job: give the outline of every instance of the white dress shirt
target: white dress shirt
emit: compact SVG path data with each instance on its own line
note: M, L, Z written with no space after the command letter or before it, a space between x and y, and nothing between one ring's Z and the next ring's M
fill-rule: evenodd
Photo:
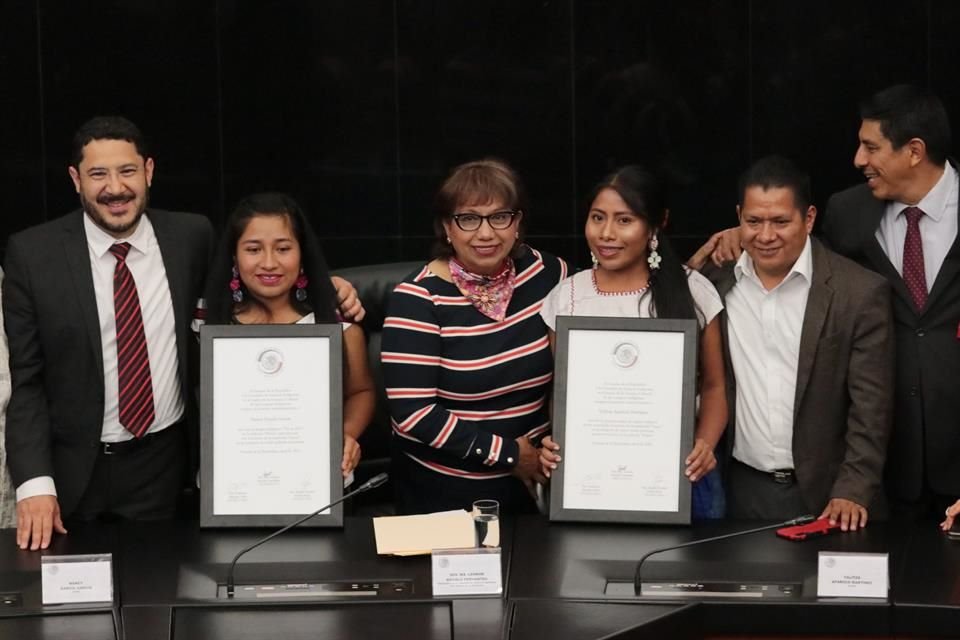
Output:
M941 177L933 188L915 205L925 213L919 221L924 260L924 268L928 293L932 289L943 262L956 237L958 229L958 174L948 161ZM903 276L903 251L907 228L906 216L902 212L911 205L890 200L875 234L876 239L899 274Z
M125 261L137 285L150 364L156 416L147 433L155 433L179 421L185 412L179 377L174 311L164 264L156 237L148 216L144 214L133 234L119 242L127 242L132 246ZM116 259L108 250L119 241L94 224L88 216L84 214L84 225L92 271L100 327L104 377L104 411L101 436L101 442L122 442L134 436L119 423L118 372L113 284ZM41 476L27 480L17 488L17 500L38 495L57 495L51 476Z
M802 326L812 278L811 243L809 237L798 259L784 279L770 291L764 288L747 253L743 253L734 268L736 283L725 299L728 322L729 351L736 381L735 434L733 454L736 459L758 470L769 471L794 468L792 451L793 423L798 362Z

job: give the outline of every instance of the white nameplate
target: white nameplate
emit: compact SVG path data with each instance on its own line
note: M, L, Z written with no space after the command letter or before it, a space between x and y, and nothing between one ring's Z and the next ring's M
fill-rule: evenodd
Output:
M436 550L432 551L432 583L434 596L465 595L489 595L502 593L501 554L499 548L471 548L469 549L456 549Z
M113 602L112 554L107 554L47 556L41 557L42 605L77 603Z
M887 553L857 553L820 551L819 555L818 568L818 588L817 595L821 597L842 597L887 598L889 581Z

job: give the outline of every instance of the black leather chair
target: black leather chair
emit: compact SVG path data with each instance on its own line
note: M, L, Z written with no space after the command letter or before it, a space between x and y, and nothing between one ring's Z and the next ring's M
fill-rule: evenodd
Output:
M422 268L424 261L376 264L347 268L336 271L336 275L341 276L353 284L366 311L365 317L361 324L366 336L368 357L376 389L377 404L373 420L359 440L362 458L355 472L355 486L379 473L389 471L391 427L380 364L382 326L386 317L388 300L395 286L409 274ZM371 515L393 514L393 486L389 483L382 487L357 497L353 501L352 512Z

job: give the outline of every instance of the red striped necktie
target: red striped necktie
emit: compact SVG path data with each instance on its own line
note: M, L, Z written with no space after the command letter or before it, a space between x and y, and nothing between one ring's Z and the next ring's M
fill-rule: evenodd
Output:
M117 347L119 418L120 424L138 438L146 434L155 417L151 372L138 294L135 281L125 261L131 246L128 242L111 245L110 252L117 258L114 275L114 297Z

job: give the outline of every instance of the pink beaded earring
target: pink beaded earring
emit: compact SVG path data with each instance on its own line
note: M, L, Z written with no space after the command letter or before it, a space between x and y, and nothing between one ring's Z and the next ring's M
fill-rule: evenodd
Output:
M229 287L232 292L232 298L235 303L240 303L243 299L243 293L237 267L235 263L232 267L231 273L232 277L229 283Z
M297 301L304 302L307 298L307 292L306 288L309 282L308 278L304 273L302 267L295 283L295 292L294 294Z

